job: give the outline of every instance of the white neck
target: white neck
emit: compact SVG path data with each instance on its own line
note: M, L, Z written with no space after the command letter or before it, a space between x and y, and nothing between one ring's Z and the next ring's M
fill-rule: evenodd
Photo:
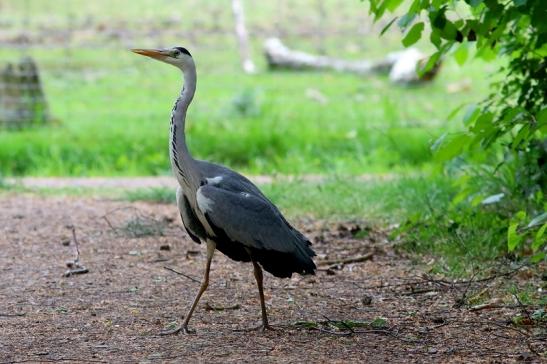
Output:
M173 108L171 119L170 138L170 159L173 172L180 184L187 187L198 186L200 177L196 168L195 163L186 145L185 128L186 113L195 93L197 78L195 66L193 64L182 69L184 76L184 86L181 91L180 95L177 99Z

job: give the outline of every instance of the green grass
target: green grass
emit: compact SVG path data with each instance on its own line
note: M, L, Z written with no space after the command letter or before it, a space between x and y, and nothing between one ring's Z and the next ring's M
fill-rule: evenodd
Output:
M455 277L468 276L478 271L488 273L487 267L497 266L507 257L507 228L495 206L474 206L464 205L454 208L451 203L458 190L452 178L439 176L364 180L349 176L329 178L321 182L311 182L296 180L289 182L281 180L259 186L266 195L292 220L309 218L320 221L334 222L357 221L384 230L389 226L391 237L402 249L413 254L425 255L429 261L433 258L434 263L429 267L432 271ZM144 201L154 203L175 204L175 190L167 188L140 189L129 191L114 189L67 188L61 189L26 189L16 186L0 187L0 193L35 193L47 195L84 196L132 201Z
M157 203L168 204L175 204L176 202L175 192L171 189L163 187L159 187L157 188L152 188L140 189L129 191L123 194L122 197L124 199L132 202L137 201L144 201Z
M314 52L323 47L327 55L351 59L380 59L390 51L402 49L400 32L395 27L379 39L382 23L372 25L365 15L367 5L358 1L341 2L336 0L323 2L327 15L319 28L315 0L285 3L277 1L245 2L254 58L260 72L251 76L241 73L230 10L226 3L210 0L188 0L174 7L171 0L59 1L26 0L1 3L0 22L7 39L15 39L22 34L42 40L24 51L6 46L0 47L0 60L11 61L28 54L38 61L54 124L17 131L0 130L0 175L81 176L156 175L170 173L167 148L168 122L173 101L181 88L181 77L174 68L130 53L127 48L184 45L191 49L198 66L198 91L188 115L187 140L195 157L223 163L248 174L323 174L331 177L323 183L279 182L262 186L266 193L287 215L330 220L363 220L382 226L399 223L403 248L437 257L437 268L458 275L506 253L504 232L496 213L479 206L465 210L450 209L450 203L456 191L449 177L403 178L363 182L350 176L368 173L389 173L397 175L427 175L435 167L429 145L442 133L463 128L459 122L445 119L456 106L481 100L487 95L488 75L499 65L472 60L462 68L447 59L434 83L417 87L392 86L384 74L367 77L329 72L268 72L261 49L263 38L283 32L283 40L291 47ZM37 191L42 194L91 195L166 203L174 203L174 191L162 189L139 190L127 193L114 190L65 189ZM328 102L323 105L305 95L311 90L323 94ZM0 190L27 192L17 186L2 186L0 178ZM317 35L320 29L329 35L323 42ZM426 42L417 44L426 52L432 49ZM456 84L468 84L458 91L449 91Z
M239 68L237 47L231 34L206 32L212 20L204 20L189 42L198 66L198 92L188 116L188 136L190 148L196 157L217 161L250 173L281 174L321 173L358 174L373 172L427 170L431 163L430 144L443 132L460 128L458 124L444 121L450 110L463 103L475 101L484 96L487 82L484 76L493 66L478 62L472 63L464 69L448 61L434 84L420 87L402 87L391 85L385 76L364 77L328 72L268 72L261 53L262 32L253 39L254 53L260 72L253 76L244 75ZM116 13L103 0L102 7L85 2L76 14L88 14L93 25L118 26L125 30L134 32L165 27L163 32L121 45L98 31L89 39L74 39L68 48L36 46L27 50L39 63L52 115L58 121L49 127L37 127L21 131L0 131L0 173L7 175L135 175L166 174L169 168L167 148L168 121L173 101L182 85L177 69L127 52L129 46L153 46L187 43L174 33L174 25L162 26L168 17L167 6L153 6L147 1L125 2L128 10ZM326 41L327 52L340 57L353 58L377 58L394 49L401 49L398 30L380 39L374 31L368 35L352 34L341 15L356 10L365 11L364 5L357 2L332 15L327 25L333 33ZM50 14L39 1L29 1L31 30L48 25L51 31L85 27L84 18L76 16L69 25L70 9L59 8L59 13L49 20ZM275 21L267 16L273 2L248 15L250 24L275 31ZM293 46L314 51L315 39L299 37L289 32L302 30L287 20L288 41ZM4 19L16 32L25 13L23 5L9 4L12 17ZM305 18L305 5L290 12L302 29L313 28L315 21ZM447 92L447 86L465 79L471 82L470 89L454 93ZM0 58L7 60L17 59L22 53L18 50L0 47ZM327 104L320 104L305 95L309 89L319 90L327 99ZM218 23L231 32L231 21L223 12ZM130 16L142 9L142 24ZM182 31L190 29L191 24L182 23ZM334 9L337 3L327 1L327 6ZM214 2L207 2L206 7L215 7Z
M450 177L421 177L366 181L348 177L338 177L321 182L289 181L262 185L261 189L282 211L293 219L311 218L323 221L360 221L383 229L387 226L392 226L392 238L396 238L401 248L413 253L417 253L436 258L431 270L454 276L466 276L505 257L507 253L506 233L507 229L495 208L484 206L451 208L451 202L458 191ZM163 203L168 202L174 203L174 192L168 189L151 190L147 189L124 194L120 197L132 201L138 200Z
M410 210L425 211L430 202L428 198L435 198L437 205L442 199L442 205L446 206L453 191L447 180L440 178L406 178L366 181L350 177L332 177L322 182L310 182L299 180L289 182L285 181L276 181L270 184L264 184L260 186L264 193L289 216L296 217L308 216L318 219L329 221L368 220L378 223L394 223L401 220ZM119 197L131 201L145 201L157 203L175 203L174 190L167 188L146 188L123 193Z

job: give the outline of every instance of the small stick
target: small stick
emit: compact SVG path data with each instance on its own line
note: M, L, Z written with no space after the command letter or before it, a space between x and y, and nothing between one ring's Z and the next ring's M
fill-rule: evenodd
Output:
M481 304L470 307L469 310L470 311L474 312L482 310L489 309L505 308L506 306L494 303L484 303L486 304Z
M71 269L67 270L64 274L65 277L68 277L72 275L79 274L84 274L89 272L89 270L87 268L83 267L77 267L79 268Z
M77 239L74 225L71 225L70 228L71 229L73 238L77 252L77 256L75 260L74 261L75 265L78 265L80 257L79 244Z
M106 221L106 222L112 230L115 230L114 226L112 224L109 219L108 219L106 215L101 217Z
M342 319L341 321L339 321L343 326L349 330L350 334L353 334L354 332L353 328L345 323ZM325 315L324 314L320 314L327 320L327 322L335 327L336 327L335 322Z
M354 332L350 331L341 332L329 330L319 327L315 328L311 328L314 330L318 330L318 331L332 335L341 336L349 336L353 335Z
M66 227L72 230L72 234L73 240L76 248L77 254L76 259L70 262L67 262L67 267L69 268L64 274L65 277L68 277L72 275L79 274L84 274L90 271L84 266L80 264L80 255L79 246L74 225L70 225Z
M410 292L401 293L403 294L401 295L408 296L423 294L432 292L436 292L439 290L437 289L434 288L430 289L419 289L413 290Z
M15 314L9 313L0 313L0 317L19 317L27 315L24 313L13 313Z
M182 276L199 284L201 284L202 283L198 280L192 277L180 272L175 270L175 269L165 266L163 268L181 276Z
M369 252L369 253L359 256L350 258L342 259L331 260L327 260L320 262L319 263L319 264L324 265L336 265L340 264L344 265L346 264L362 262L364 261L371 260L373 256L373 252Z

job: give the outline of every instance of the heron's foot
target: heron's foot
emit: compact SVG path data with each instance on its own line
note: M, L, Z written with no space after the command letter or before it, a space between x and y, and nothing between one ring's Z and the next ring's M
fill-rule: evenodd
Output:
M275 331L277 330L267 323L264 323L260 325L259 326L250 328L238 329L233 330L233 331L240 332L244 332L259 331L263 332L270 331Z
M188 325L182 325L178 327L170 330L164 330L160 332L160 336L174 335L178 334L182 332L184 334L195 334L195 330L191 330L186 326Z

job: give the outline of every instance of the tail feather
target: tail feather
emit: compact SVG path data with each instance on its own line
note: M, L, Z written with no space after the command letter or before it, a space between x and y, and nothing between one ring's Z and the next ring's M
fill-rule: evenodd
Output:
M307 245L305 250L293 253L286 253L269 250L253 250L253 258L255 258L266 271L277 277L284 278L290 278L294 272L302 275L315 274L316 266L311 258L315 256L315 252L310 248Z

